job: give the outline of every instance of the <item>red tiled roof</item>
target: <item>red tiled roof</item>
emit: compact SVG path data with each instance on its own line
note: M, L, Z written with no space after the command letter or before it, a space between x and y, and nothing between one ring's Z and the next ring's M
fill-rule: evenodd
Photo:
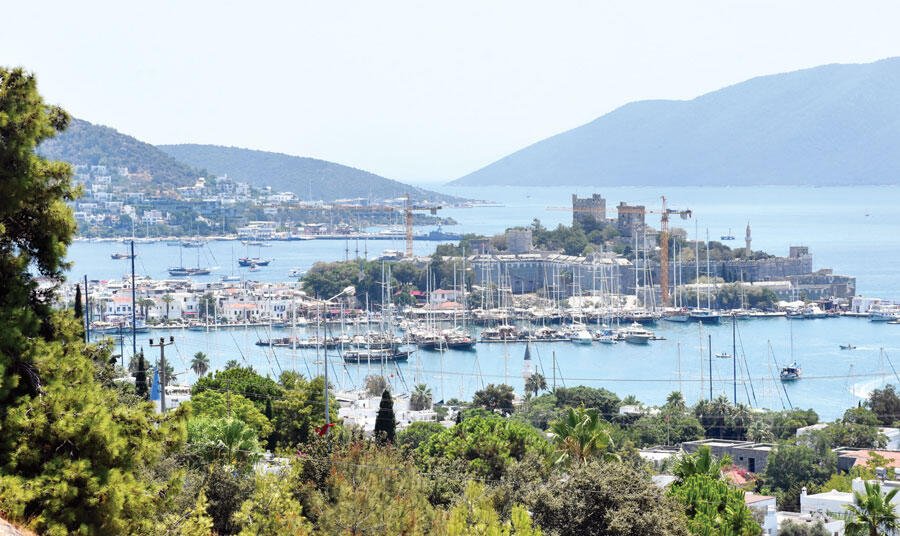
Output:
M859 465L865 465L871 457L869 452L873 452L881 456L890 460L889 467L900 467L900 451L862 450L848 450L839 452L839 456L845 456L855 458L854 466Z

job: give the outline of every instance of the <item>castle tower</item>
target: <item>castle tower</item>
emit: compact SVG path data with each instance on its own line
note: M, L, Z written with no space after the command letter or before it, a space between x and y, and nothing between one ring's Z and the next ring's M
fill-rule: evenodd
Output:
M752 252L751 247L751 230L749 221L746 228L745 241L745 253L746 257L750 257Z

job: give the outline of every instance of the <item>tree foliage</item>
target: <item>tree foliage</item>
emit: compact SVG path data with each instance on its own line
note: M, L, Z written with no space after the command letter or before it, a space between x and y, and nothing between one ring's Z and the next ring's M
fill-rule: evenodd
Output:
M761 531L759 524L755 521L751 512L745 503L743 490L734 487L719 477L701 473L695 473L670 488L670 494L683 504L688 521L688 528L692 534L700 536L757 536Z
M281 396L283 389L280 385L270 378L262 376L255 372L252 367L243 367L237 366L218 371L213 374L201 378L192 386L192 397L206 390L237 393L253 402L260 411L264 411L266 399L276 399Z
M877 536L881 534L893 534L900 529L900 521L894 507L893 501L900 489L882 490L880 483L866 481L864 492L853 492L853 504L846 506L850 517L845 523L845 532L847 536Z
M374 433L377 439L382 442L393 443L395 438L397 421L396 421L393 406L393 400L388 390L385 390L382 395L375 421Z
M234 393L205 390L192 397L190 401L192 412L192 417L224 418L235 418L250 426L256 433L260 440L264 440L274 431L274 427L264 413L259 410L256 405L241 395Z
M877 419L882 426L890 426L894 423L900 420L900 397L897 393L894 385L890 384L881 389L875 389L871 394L866 404L869 409L875 414Z
M36 146L67 126L68 116L60 109L45 105L38 93L34 77L20 69L0 69L0 281L0 418L0 509L5 516L45 534L117 534L151 532L158 523L156 514L175 482L138 478L138 473L183 441L182 414L175 412L164 419L154 414L151 405L139 402L124 403L119 392L100 382L110 357L102 347L85 348L79 323L70 315L52 310L52 297L67 265L63 260L75 230L75 222L67 205L77 194L70 181L71 172L68 164L48 161L34 154ZM51 284L37 286L38 275Z
M677 502L651 483L649 477L620 462L590 462L573 466L569 472L556 474L546 484L535 489L528 497L528 507L532 511L534 522L547 532L561 536L592 534L615 536L664 536L687 535L686 521Z
M611 433L609 423L600 418L598 410L581 408L571 408L558 420L551 423L550 430L552 439L557 451L556 463L562 463L570 461L577 463L582 463L594 457L600 457L606 459L612 459L617 457Z
M493 412L499 412L507 415L513 412L513 408L514 392L511 386L504 384L489 384L483 389L474 392L472 405L476 407L480 407Z
M548 444L537 430L525 423L492 415L468 417L461 423L433 435L418 447L417 452L426 468L433 466L439 458L466 461L471 473L480 477L491 478L499 478L504 474L513 460L521 460L529 452L547 452Z
M324 379L321 375L309 381L294 371L286 371L280 376L279 383L284 392L273 404L275 432L274 436L278 444L284 447L292 447L298 444L307 442L316 429L325 424L325 416ZM330 422L334 423L338 421L337 408L337 401L330 394L329 411Z

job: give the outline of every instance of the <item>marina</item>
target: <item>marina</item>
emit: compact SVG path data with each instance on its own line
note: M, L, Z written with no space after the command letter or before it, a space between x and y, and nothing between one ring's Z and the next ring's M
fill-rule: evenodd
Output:
M528 343L535 368L558 385L599 385L622 395L633 394L646 403L661 403L669 391L682 389L690 403L709 396L711 376L713 393L733 396L732 366L736 364L738 400L756 407L814 407L824 419L835 417L873 389L896 379L887 361L900 350L900 333L890 319L879 323L865 311L847 310L841 313L805 307L802 303L779 311L733 311L737 316L737 359L714 359L710 376L708 338L712 336L712 354L732 354L730 311L695 308L594 310L583 304L569 312L550 307L424 312L416 308L394 319L394 334L415 349L403 360L340 358L360 347L346 344L354 335L380 329L378 315L334 314L317 325L316 316L245 318L241 315L209 324L187 317L179 326L145 326L154 334L177 337L172 360L185 383L195 380L186 363L197 350L209 354L213 370L234 359L274 376L287 368L314 375L321 372L327 350L331 381L340 389L357 389L369 373L384 372L402 393L414 382L425 382L434 390L436 399L468 398L484 384L506 382L522 393L522 356ZM852 219L840 222L842 240L820 239L838 222L807 213L799 220L795 211L775 201L793 195L791 188L708 190L680 187L671 198L689 198L704 227L727 228L733 211L754 212L754 245L783 250L790 241L808 244L816 253L815 266L828 265L858 278L858 294L892 300L900 299L900 282L888 267L900 248L882 248L887 232L874 236L865 225L884 220L900 197L895 189L872 187L862 194L844 189L818 189L811 194L816 205L853 210L855 196L882 200L866 208L871 217L856 227ZM273 261L267 266L239 267L238 257L262 258L253 247L233 240L207 240L187 256L209 275L173 278L167 271L179 254L163 241L136 244L135 266L138 275L215 293L222 284L257 288L261 296L275 288L299 291L296 280L316 262L379 257L385 249L404 250L402 238L392 241L344 240L266 241L265 259ZM549 226L572 217L545 209L556 197L564 203L571 189L509 189L502 190L464 189L453 193L482 197L494 193L506 202L477 208L451 208L445 212L460 222L459 232L495 233L533 213ZM81 242L69 248L74 272L88 274L92 286L122 279L127 265L109 261L109 256L124 249L120 242ZM781 382L781 369L795 360L803 365L801 380ZM650 204L657 189L609 189ZM877 247L888 255L878 263L865 263L856 252ZM438 242L414 241L414 254L429 256ZM646 330L651 334L632 333L629 342L623 334L631 328ZM576 316L593 341L589 343L580 326L571 324ZM794 354L791 358L790 331L794 333ZM418 330L420 339L409 339Z

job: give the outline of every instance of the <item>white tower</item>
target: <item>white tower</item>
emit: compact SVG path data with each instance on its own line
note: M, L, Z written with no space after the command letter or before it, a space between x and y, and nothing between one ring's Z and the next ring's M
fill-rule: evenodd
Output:
M752 252L751 247L751 230L749 221L746 228L745 241L745 256L749 258Z

